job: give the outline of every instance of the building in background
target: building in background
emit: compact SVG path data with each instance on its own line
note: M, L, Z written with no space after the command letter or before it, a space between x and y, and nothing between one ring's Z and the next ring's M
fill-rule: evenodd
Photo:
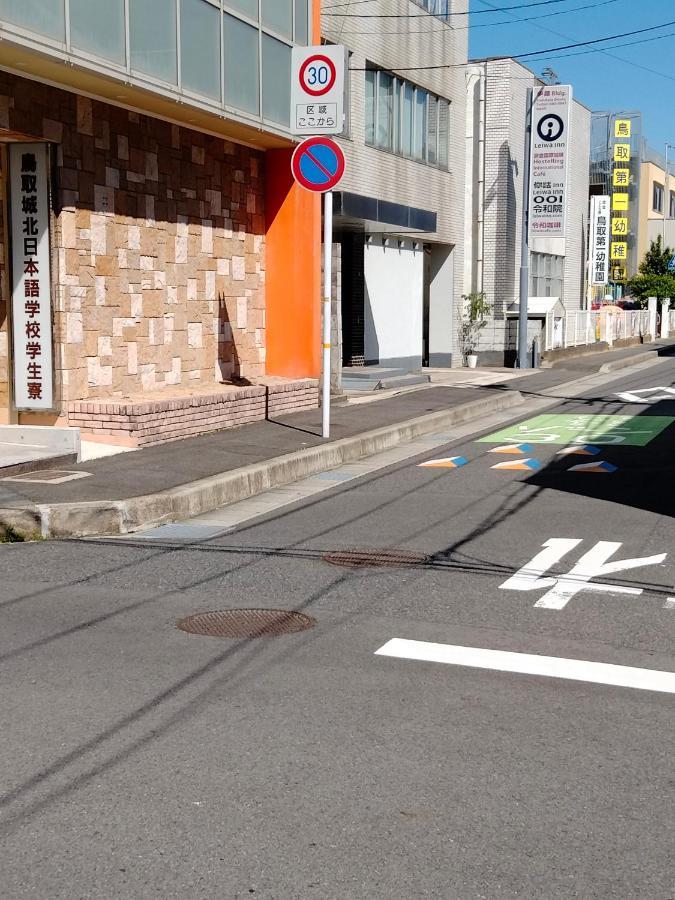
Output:
M130 436L129 422L120 423L105 404L120 399L133 400L214 393L214 385L237 377L255 383L269 375L296 378L319 375L320 213L318 199L294 186L290 172L289 98L291 47L318 39L319 9L308 0L95 0L0 0L0 161L3 204L0 225L0 422L71 423L109 438L113 432ZM186 401L184 413L172 406L173 436L243 420L251 411L225 413L219 406L198 417ZM31 349L9 334L12 308L19 339L39 315L53 322L52 347L45 332L30 337ZM32 400L16 411L11 396L13 365L31 381ZM38 235L50 266L31 255L33 244L18 243ZM299 382L298 403L317 396ZM53 393L43 376L53 355ZM46 171L30 169L46 150ZM160 421L147 440L165 437ZM36 153L22 153L20 144L37 148ZM37 208L43 187L49 199Z
M467 66L466 152L467 158L464 293L483 292L494 308L488 325L482 332L478 355L482 364L513 365L516 356L523 207L523 169L526 139L526 112L528 88L536 92L546 86L528 68L513 60L477 60ZM590 129L592 113L581 103L572 97L569 115L567 197L564 238L533 238L530 242L530 274L528 344L538 337L540 348L546 320L560 322L564 313L584 308L586 301L586 274Z
M322 35L326 42L343 44L349 49L349 107L345 134L339 139L347 159L346 173L335 200L336 257L341 257L341 360L346 367L393 367L409 373L423 365L446 366L461 364L458 340L458 317L461 306L463 259L465 90L463 65L467 58L467 29L452 27L448 4L429 0L373 0L365 7L326 0L322 6ZM454 0L452 15L460 15L468 10L468 0ZM423 68L447 62L447 68Z

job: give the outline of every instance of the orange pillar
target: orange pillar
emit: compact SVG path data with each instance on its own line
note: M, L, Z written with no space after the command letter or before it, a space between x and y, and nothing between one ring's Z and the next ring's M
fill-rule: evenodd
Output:
M318 377L321 369L321 198L295 185L290 168L291 150L273 150L266 153L266 370L268 374L289 377Z
M320 377L321 366L321 198L295 185L290 168L292 149L268 151L266 157L266 368L267 374L287 377ZM314 0L312 28L314 45L320 44L321 22L321 1Z

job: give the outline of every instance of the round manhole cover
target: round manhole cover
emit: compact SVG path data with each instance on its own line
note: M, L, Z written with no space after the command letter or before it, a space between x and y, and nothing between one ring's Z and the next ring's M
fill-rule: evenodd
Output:
M429 558L426 554L409 551L381 549L367 550L360 550L350 549L329 553L323 556L323 560L334 565L356 568L375 567L405 567L417 565L424 562Z
M303 614L293 611L262 609L232 609L228 610L206 612L190 616L176 623L179 629L191 634L236 639L276 636L295 633L312 628L316 624L316 620Z

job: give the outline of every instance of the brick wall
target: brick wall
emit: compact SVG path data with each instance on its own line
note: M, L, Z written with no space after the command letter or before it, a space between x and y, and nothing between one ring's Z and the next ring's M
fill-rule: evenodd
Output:
M264 239L263 154L229 142L61 90L0 72L0 129L7 129L55 143L54 188L55 225L52 236L55 258L53 274L57 390L62 401L123 397L144 392L210 384L234 374L253 379L265 373ZM2 366L3 338L0 330L0 405L2 400Z
M132 446L142 447L277 417L305 408L315 408L318 403L318 382L314 380L300 380L292 382L277 383L232 389L222 388L207 394L134 402L77 401L69 405L68 425L81 428L83 435Z

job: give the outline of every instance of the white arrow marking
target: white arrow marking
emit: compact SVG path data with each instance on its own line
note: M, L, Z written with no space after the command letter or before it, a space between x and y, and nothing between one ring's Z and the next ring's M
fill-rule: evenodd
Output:
M667 598L664 604L663 608L666 609L675 609L675 597L670 597L672 598Z
M623 401L630 403L640 403L645 404L652 403L663 400L672 400L675 396L675 389L668 387L656 387L653 388L617 393L616 396Z
M663 671L580 660L553 657L401 639L392 639L376 651L375 655L440 663L471 668L539 676L675 694L675 673Z

